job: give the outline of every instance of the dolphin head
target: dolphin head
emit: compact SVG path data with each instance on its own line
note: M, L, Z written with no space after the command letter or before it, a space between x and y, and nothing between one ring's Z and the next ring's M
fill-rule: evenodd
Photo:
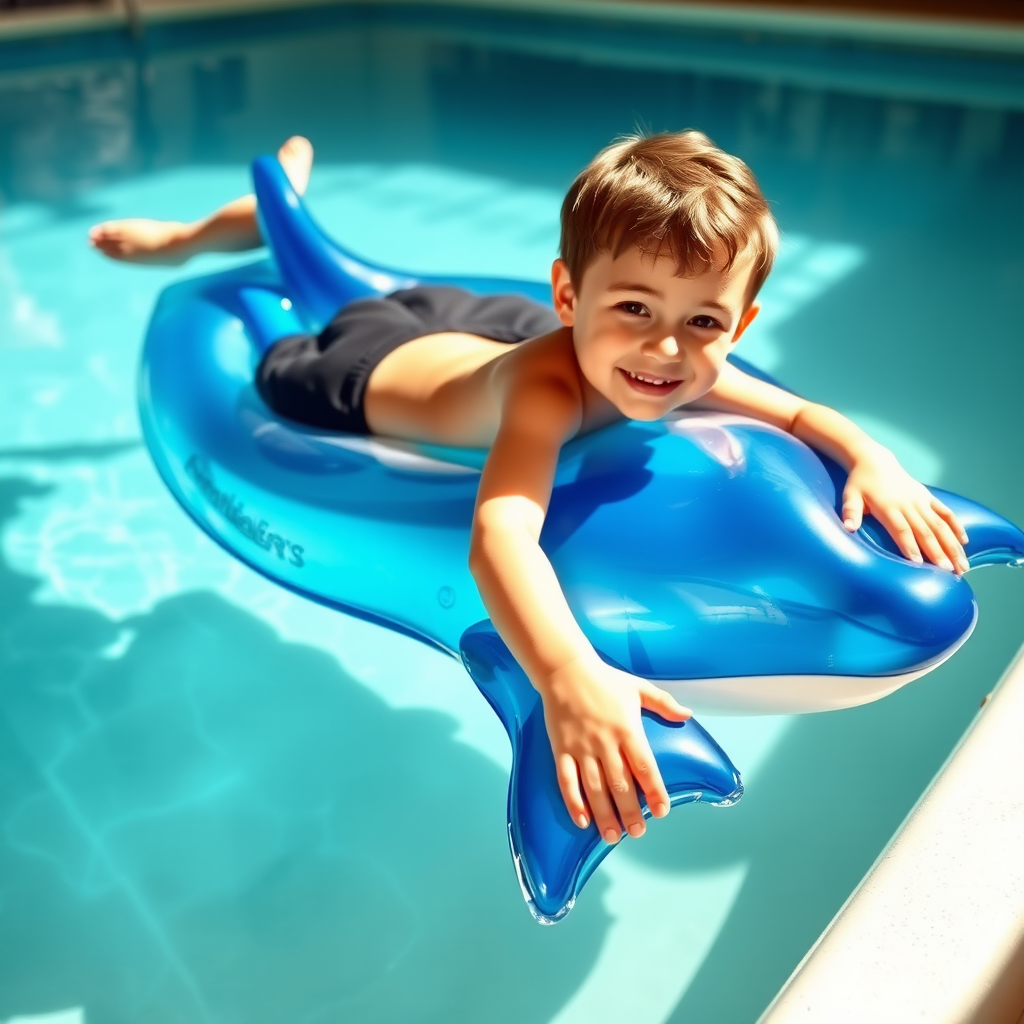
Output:
M970 634L977 613L967 581L934 566L914 564L899 555L885 532L871 520L856 534L847 533L836 513L843 473L791 435L761 422L714 413L684 413L669 421L616 428L614 445L597 433L576 442L555 487L541 541L552 562L575 617L605 660L642 677L663 682L759 678L769 690L773 680L906 680L941 662ZM1012 524L979 505L943 492L940 496L963 517L973 540L967 551L972 565L1024 559L1024 534ZM831 693L822 704L797 696L749 710L804 711L861 702L895 686L875 682L852 690L846 698ZM705 709L728 710L712 700Z

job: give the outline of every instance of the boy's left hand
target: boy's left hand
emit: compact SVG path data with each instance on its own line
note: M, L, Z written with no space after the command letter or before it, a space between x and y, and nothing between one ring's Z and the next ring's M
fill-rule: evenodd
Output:
M860 527L865 513L873 515L888 531L905 557L916 562L923 562L922 555L940 567L962 574L969 566L963 547L969 538L953 512L906 472L892 453L881 448L858 459L850 470L843 497L843 525L852 533Z

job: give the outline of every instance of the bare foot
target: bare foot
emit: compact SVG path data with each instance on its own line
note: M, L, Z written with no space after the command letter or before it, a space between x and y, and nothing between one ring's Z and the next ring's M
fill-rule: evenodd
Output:
M103 222L89 231L89 244L110 258L127 262L166 265L179 265L200 252L236 252L256 248L263 244L256 221L256 199L249 194L232 201L204 219L191 224L138 218ZM305 137L292 136L278 150L278 158L296 192L302 196L307 187L313 160L313 147Z
M307 188L313 161L313 148L309 140L301 136L292 136L279 148L277 156L291 183L298 195L303 195Z
M110 258L128 262L168 265L178 265L186 261L192 254L190 247L193 232L191 226L180 222L137 218L109 221L94 226L89 233L89 244Z

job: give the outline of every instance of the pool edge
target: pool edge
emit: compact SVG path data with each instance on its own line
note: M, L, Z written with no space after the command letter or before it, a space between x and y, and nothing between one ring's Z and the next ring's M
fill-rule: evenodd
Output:
M876 1024L924 1018L937 1024L1018 1024L1024 1010L1024 801L1024 650L1022 646L968 729L877 860L763 1014L757 1024L843 1024L870 1020Z
M286 0L109 0L101 5L78 4L71 7L27 9L0 17L0 40L128 26L136 19L155 22L196 19L234 14L241 15L290 8L363 5L378 6L442 3L446 6L463 6L558 14L578 14L740 30L799 35L825 34L863 41L1013 54L1024 54L1024 22L953 16L801 8L784 4L741 3L724 6L709 2L672 3L665 0L301 0L297 3Z

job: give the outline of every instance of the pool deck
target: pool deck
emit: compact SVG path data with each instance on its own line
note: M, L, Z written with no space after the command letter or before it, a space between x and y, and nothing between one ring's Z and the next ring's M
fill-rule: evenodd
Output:
M925 1019L933 1024L1017 1024L1024 1016L1024 856L1024 751L1020 738L1024 715L1024 652L1022 648L950 757L864 879L761 1018L759 1024L863 1024L898 1024Z

